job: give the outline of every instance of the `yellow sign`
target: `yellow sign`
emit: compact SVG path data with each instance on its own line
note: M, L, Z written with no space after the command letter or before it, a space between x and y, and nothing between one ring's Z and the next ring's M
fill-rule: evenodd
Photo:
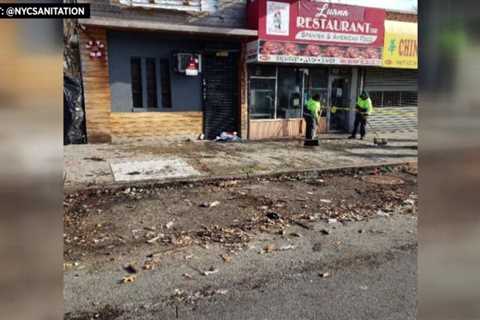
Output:
M392 68L403 68L418 69L418 36L417 38L418 30L417 23L390 21L386 20L385 23L385 37L383 59L383 67Z

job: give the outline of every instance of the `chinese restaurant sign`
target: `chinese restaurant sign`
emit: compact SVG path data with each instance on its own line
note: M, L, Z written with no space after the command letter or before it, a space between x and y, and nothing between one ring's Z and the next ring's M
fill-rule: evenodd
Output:
M418 32L417 24L415 23L392 21L385 21L385 42L383 56L383 66L393 68L403 68L418 69L418 40L417 36Z
M385 11L381 9L361 7L306 0L290 1L273 1L257 0L259 39L256 44L258 50L256 58L249 54L249 61L297 63L367 65L381 66L384 40L384 31Z

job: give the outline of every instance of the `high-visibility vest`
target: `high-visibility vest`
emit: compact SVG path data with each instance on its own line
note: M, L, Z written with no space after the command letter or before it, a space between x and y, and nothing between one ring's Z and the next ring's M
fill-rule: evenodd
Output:
M365 100L360 97L358 97L357 101L357 105L362 109L368 114L370 114L372 111L373 113L373 107L372 102L370 98L365 99Z
M317 117L319 111L321 107L321 105L319 101L315 101L315 100L311 98L306 102L307 110L315 117Z

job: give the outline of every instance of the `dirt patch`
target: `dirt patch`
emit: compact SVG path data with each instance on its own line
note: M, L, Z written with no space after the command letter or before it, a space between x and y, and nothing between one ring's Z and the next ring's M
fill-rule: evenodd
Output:
M210 242L219 243L233 250L243 247L257 232L282 233L289 223L307 227L310 221L334 219L341 223L364 220L376 215L378 211L414 214L416 210L416 176L406 173L405 165L385 170L364 170L355 174L345 173L314 175L310 174L218 182L185 184L115 189L92 189L65 195L64 236L65 260L109 260L111 256L125 255L139 248L150 248L152 252L163 252L193 245L207 246ZM364 181L369 176L390 177L403 180L404 184L377 184Z
M403 184L404 182L401 178L394 176L389 176L371 175L373 176L368 176L364 177L364 181L371 183L385 185L396 185Z
M70 313L66 313L64 316L64 320L90 320L94 319L103 320L114 320L119 318L124 312L123 312L108 305L97 311L91 312L82 312L74 314Z
M214 153L225 151L225 144L221 144L216 142L206 141L193 141L188 139L184 141L173 143L143 144L135 145L119 145L118 150L123 152L137 154L144 154L166 156L170 155L173 156L181 156L185 158L193 157L204 154L205 158L211 157ZM231 147L231 144L227 145Z

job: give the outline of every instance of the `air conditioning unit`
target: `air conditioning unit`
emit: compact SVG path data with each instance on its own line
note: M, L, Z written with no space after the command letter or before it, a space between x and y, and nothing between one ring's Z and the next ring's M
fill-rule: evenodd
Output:
M195 76L202 72L202 59L201 54L193 53L176 53L174 56L176 62L175 67L175 71L189 76ZM196 65L193 68L193 62Z

